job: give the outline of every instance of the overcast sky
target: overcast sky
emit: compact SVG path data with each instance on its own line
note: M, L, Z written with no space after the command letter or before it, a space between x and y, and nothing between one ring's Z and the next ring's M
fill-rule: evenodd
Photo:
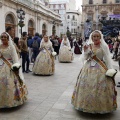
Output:
M76 6L77 8L76 9L80 8L81 9L82 0L76 0ZM63 0L50 0L51 2L58 1L65 1Z
M76 0L76 5L77 9L80 8L82 11L81 7L82 3L82 0Z

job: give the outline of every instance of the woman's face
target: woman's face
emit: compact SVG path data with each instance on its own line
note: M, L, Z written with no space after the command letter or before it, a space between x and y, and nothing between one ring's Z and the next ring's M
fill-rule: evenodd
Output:
M8 45L8 36L7 35L3 33L2 35L1 33L1 40L3 44L4 45Z
M64 40L67 40L67 38L68 37L64 36Z
M48 42L48 36L44 36L44 41L47 42Z
M101 37L100 33L96 32L94 32L92 36L92 40L96 46L97 45L101 43L100 42Z

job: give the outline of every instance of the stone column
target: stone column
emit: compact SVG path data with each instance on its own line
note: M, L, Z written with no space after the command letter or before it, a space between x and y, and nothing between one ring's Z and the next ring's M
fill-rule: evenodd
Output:
M49 21L48 23L48 27L47 31L48 29L47 35L50 36L52 35L52 28L53 26L51 21Z

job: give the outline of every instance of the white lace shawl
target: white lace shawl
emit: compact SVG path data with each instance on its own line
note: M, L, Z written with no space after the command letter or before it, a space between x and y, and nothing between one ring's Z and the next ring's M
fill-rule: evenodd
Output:
M104 53L104 56L103 57L106 65L108 69L112 69L113 68L111 58L110 52L108 46L104 40L103 35L101 32L102 31L96 30L94 31L90 34L90 36L88 42L88 44L93 44L92 38L92 34L95 32L99 32L101 36L100 42L101 41L100 47L101 47ZM90 51L89 47L88 50L85 52L83 51L82 55L80 59L81 59L84 64L86 59L87 59L88 55L88 54Z
M67 45L70 49L71 48L70 43L68 39L68 37L66 41L67 43L66 47ZM65 42L64 37L61 43L60 48L61 49L64 45L64 40Z

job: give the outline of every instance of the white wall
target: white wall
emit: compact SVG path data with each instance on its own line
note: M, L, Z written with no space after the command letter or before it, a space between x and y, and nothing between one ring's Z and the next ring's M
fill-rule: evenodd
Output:
M41 18L38 19L36 14L31 14L35 11L30 10L32 11L29 10L29 12L26 12L25 19L24 18L24 23L25 25L22 29L23 33L24 31L28 32L28 24L29 20L32 20L34 24L34 33L36 32L40 32L38 33L42 34L42 26L45 22L47 30L47 35L52 35L52 27L53 23L52 22L50 23L47 16L41 15L41 12L40 14ZM16 36L21 37L21 28L18 26L17 25L19 21L18 17L17 19L17 14L16 12L17 8L15 10L14 7L11 6L3 6L1 7L0 8L1 17L0 22L0 29L1 27L0 32L0 34L5 31L5 22L6 16L10 13L12 15L13 15L15 22L16 28L15 26L16 30L15 28L16 32L15 30L16 33ZM60 34L59 29L57 29L58 37ZM29 9L27 8L22 9L25 10L25 11ZM19 6L19 4L17 4L18 6L17 7L19 8L22 6ZM50 21L54 21L54 19L49 18L52 20ZM15 6L15 4L13 5L14 6ZM4 2L6 2L5 0Z

